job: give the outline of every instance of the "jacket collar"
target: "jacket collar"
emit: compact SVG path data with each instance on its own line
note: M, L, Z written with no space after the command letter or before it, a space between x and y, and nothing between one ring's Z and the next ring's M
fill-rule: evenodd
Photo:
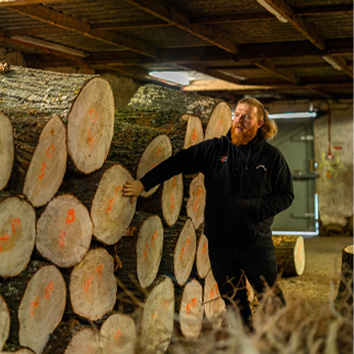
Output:
M238 148L243 149L249 149L257 145L263 141L264 141L263 136L262 138L261 134L259 130L256 135L250 142L245 145L239 145ZM226 134L227 140L228 138L229 143L234 144L232 143L231 134L231 129L229 129L228 133ZM236 147L235 144L234 146Z

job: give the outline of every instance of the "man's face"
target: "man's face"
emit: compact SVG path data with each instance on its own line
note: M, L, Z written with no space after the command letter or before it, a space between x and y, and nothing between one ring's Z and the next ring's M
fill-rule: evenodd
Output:
M257 107L245 103L241 103L236 106L234 118L231 129L231 134L232 142L237 146L246 144L252 140L256 135L258 130L263 124L263 120L258 120Z

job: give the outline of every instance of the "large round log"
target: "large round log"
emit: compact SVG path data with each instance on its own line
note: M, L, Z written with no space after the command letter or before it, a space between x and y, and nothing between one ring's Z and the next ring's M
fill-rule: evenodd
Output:
M26 113L30 112L35 115L42 112L51 115L58 114L67 125L68 133L68 150L74 165L77 170L83 173L91 173L102 166L107 156L113 135L114 115L114 100L112 91L108 82L100 77L91 75L73 74L68 74L27 68L11 65L10 70L0 76L0 84L3 89L4 100L0 101L0 107L5 113L9 111Z
M61 184L66 170L67 160L66 127L58 116L42 115L34 115L23 113L11 113L9 116L14 129L15 158L14 171L10 184L12 188L23 192L35 207L41 206L47 203L55 194L58 190Z
M141 321L140 344L142 352L147 353L164 353L167 349L170 343L173 329L174 309L174 288L172 280L167 276L161 283L155 286L149 295L145 304Z
M37 230L36 247L41 255L59 267L71 267L79 263L83 258L90 246L93 230L93 224L89 213L85 206L74 196L68 194L58 196L51 200L40 217L37 223Z
M134 215L136 207L136 200L132 204L129 198L123 197L122 192L122 187L127 180L132 180L133 178L127 170L122 165L116 164L106 170L100 180L91 205L91 215L94 225L94 234L97 239L106 244L114 244L124 235Z
M19 341L21 345L28 347L37 353L42 352L51 334L61 321L65 309L66 301L66 286L63 277L57 268L52 265L48 265L37 271L28 284L20 305L18 313L19 323Z
M4 113L0 112L0 164L1 168L0 175L0 191L4 189L8 182L10 178L13 167L14 159L14 150L13 129L12 125L8 117Z
M203 291L202 287L198 281L194 279L186 284L183 291L183 295L181 303L179 312L179 316L180 328L183 335L187 338L197 338L201 332L204 312L203 297Z
M10 327L10 316L8 308L6 303L2 297L0 295L0 351L2 351L4 345L9 335Z
M221 296L219 291L217 282L216 282L212 271L211 270L205 278L204 289L204 299L205 313L206 317L211 323L214 328L217 328L221 326L223 318L225 314L226 310L226 306L224 301Z
M91 321L95 321L101 318L107 313L113 309L116 301L117 285L114 273L114 263L113 259L104 248L99 248L90 250L79 264L74 267L70 277L70 296L73 312Z
M304 240L302 236L293 236L285 235L283 236L273 236L273 242L275 250L277 261L278 271L281 272L283 276L293 276L302 275L305 269L305 251Z
M22 198L18 197L10 197L3 199L0 203L0 276L5 277L14 277L21 273L26 267L30 259L34 247L36 234L36 215L33 207L29 202Z
M221 102L216 106L211 115L208 121L205 131L205 140L213 138L218 138L226 134L230 128L232 123L232 113L230 108L225 102Z
M103 353L108 354L120 353L131 354L135 354L135 348L137 337L136 328L134 320L130 316L116 313L108 317L101 327L100 331L101 337L101 341L103 345Z

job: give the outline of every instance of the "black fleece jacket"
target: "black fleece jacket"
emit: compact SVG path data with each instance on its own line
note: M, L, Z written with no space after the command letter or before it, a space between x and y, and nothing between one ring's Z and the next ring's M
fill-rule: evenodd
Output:
M255 248L264 247L273 247L271 227L276 214L288 208L294 199L293 184L290 171L284 157L278 149L265 141L259 134L249 143L238 147L232 143L230 130L227 135L222 137L208 140L181 151L163 162L145 175L141 180L146 190L180 173L187 174L202 172L205 177L206 196L205 219L205 228L204 232L209 241L209 247Z

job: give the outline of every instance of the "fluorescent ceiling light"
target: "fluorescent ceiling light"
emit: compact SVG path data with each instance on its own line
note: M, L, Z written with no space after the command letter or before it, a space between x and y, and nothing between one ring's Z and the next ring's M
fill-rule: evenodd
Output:
M328 63L335 69L341 71L343 70L342 66L341 66L336 58L332 58L331 56L323 56L322 58Z
M315 118L318 116L318 112L316 111L311 111L307 112L290 112L284 113L270 114L267 116L271 119L282 119L301 118Z
M177 84L182 85L184 86L189 85L190 81L188 77L185 73L181 72L169 71L153 71L149 73L150 76L168 81Z
M257 0L258 3L268 11L274 15L279 21L285 23L289 21L280 14L270 5L264 0Z
M33 44L37 46L42 47L63 53L69 54L75 56L83 58L87 56L86 55L83 51L68 47L67 47L63 45L51 42L46 41L32 37L26 36L12 36L11 39L13 39L26 43Z

